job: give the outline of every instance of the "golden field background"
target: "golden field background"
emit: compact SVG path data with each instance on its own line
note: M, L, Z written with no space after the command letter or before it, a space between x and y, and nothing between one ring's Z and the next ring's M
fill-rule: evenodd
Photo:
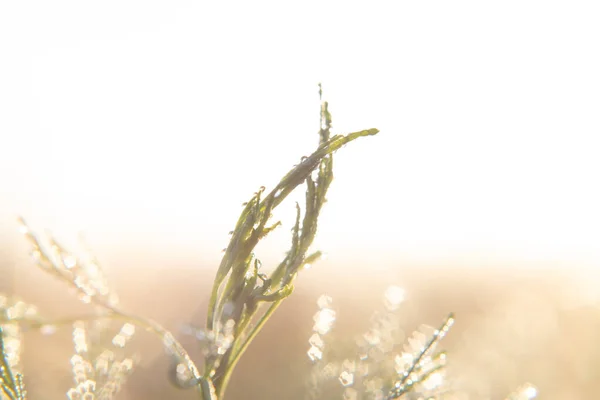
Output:
M372 312L381 307L382 293L389 284L405 287L407 300L404 306L402 325L408 334L422 323L437 326L449 312L456 312L457 321L441 346L449 351L449 373L472 399L500 399L519 384L529 381L537 386L543 399L593 398L600 389L600 348L597 343L600 332L600 308L593 298L586 296L585 272L569 266L541 265L502 266L483 263L479 268L454 264L425 265L405 264L400 261L385 270L376 265L334 264L332 257L305 271L298 279L295 292L278 311L250 348L238 366L228 392L228 399L303 399L304 377L311 367L306 354L318 295L325 293L333 297L338 316L332 335L346 341L366 330ZM103 263L120 296L122 308L153 318L175 331L185 322L202 323L214 269L172 256L167 249L157 249L150 257L142 248L138 253L129 249L109 254ZM27 385L32 399L62 398L70 383L69 358L73 351L69 329L62 328L51 337L32 332L26 334L24 361ZM25 300L38 305L43 315L57 317L84 312L86 306L79 304L63 285L40 271L22 254L16 254L3 252L0 264L5 271L9 265L16 268L12 290ZM138 330L131 348L142 356L142 362L121 393L121 399L194 398L194 392L182 392L171 387L166 378L168 361L157 338ZM183 343L198 360L198 349L192 338L179 335Z

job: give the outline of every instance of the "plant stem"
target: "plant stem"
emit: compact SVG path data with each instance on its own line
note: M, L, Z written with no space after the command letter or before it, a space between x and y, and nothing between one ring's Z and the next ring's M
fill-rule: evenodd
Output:
M249 345L256 336L284 299L280 299L272 303L269 308L254 327L247 338L243 343L237 352L233 354L221 379L215 382L219 399L222 399L230 379L232 373L237 363L248 347Z

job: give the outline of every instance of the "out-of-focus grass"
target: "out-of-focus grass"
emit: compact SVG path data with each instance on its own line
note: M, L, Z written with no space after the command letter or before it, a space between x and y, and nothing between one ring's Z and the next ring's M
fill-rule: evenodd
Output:
M322 292L332 296L338 309L338 318L333 334L344 340L365 331L372 311L380 306L382 292L390 282L403 286L407 294L403 326L408 334L422 323L435 325L450 311L456 312L457 322L443 344L449 355L449 372L473 398L501 398L524 381L535 383L543 399L593 398L600 390L600 350L596 344L600 333L600 309L591 305L572 308L577 286L569 280L567 272L520 269L466 269L451 265L434 268L415 265L402 265L371 275L347 272L360 270L358 266L338 265L326 260L299 278L297 292L284 303L247 351L233 375L228 393L229 399L303 398L304 379L311 366L306 355L316 300ZM132 253L128 260L111 267L110 275L121 295L121 301L131 311L156 319L175 331L185 322L204 320L212 273L192 262L179 261L167 266L162 260L137 259L145 272L126 266L138 258ZM71 330L65 328L49 338L33 331L26 333L24 360L27 389L31 398L64 398L64 393L71 383L69 358L72 353ZM141 333L131 346L143 356L142 363L130 378L120 398L195 398L195 392L174 389L165 378L168 360L154 338ZM15 290L26 300L38 304L46 315L63 315L82 310L60 283L19 265ZM199 356L199 349L190 337L180 336L192 356Z

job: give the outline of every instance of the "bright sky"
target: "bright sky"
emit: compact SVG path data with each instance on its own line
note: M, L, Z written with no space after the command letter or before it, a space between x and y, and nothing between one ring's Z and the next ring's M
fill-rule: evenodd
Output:
M234 2L164 1L58 1L0 2L0 229L13 229L13 215L24 215L36 229L50 228L58 237L73 238L81 229L97 243L149 243L186 249L204 242L209 249L223 248L243 203L261 184L270 188L318 142L318 82L322 82L333 116L336 134L377 126L381 134L350 145L338 153L334 180L320 229L319 248L366 259L396 255L419 258L485 254L490 257L600 261L600 23L600 5L595 1L475 1L315 2L247 1ZM273 246L282 253L286 242L275 237ZM293 221L288 217L283 234Z

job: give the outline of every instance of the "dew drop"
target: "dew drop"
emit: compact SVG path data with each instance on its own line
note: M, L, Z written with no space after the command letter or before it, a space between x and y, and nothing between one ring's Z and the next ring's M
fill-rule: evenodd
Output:
M27 234L30 232L29 228L25 223L23 219L19 218L18 223L19 223L19 227L18 229L21 234Z
M531 386L524 390L524 392L525 396L529 399L534 399L536 396L537 398L537 390L535 387Z
M313 346L311 346L307 353L311 361L315 362L322 359L323 354L322 350L317 347Z
M538 391L536 387L528 383L522 386L514 393L513 397L515 397L515 399L522 400L532 400L536 398L538 394Z
M85 329L84 328L84 324L79 322L74 323L73 336L73 342L75 346L76 353L84 353L88 351L88 349Z
M126 336L131 337L135 332L135 327L133 324L127 323L123 325L123 326L121 329L121 333Z
M113 338L112 343L113 345L121 348L125 346L127 339L124 335L120 334L118 334Z
M37 307L33 306L34 305L31 305L27 306L24 312L24 316L30 318L37 316L38 312Z
M64 265L67 269L71 269L74 268L77 264L77 260L74 256L70 255L68 255L63 259L63 263Z
M78 363L72 367L72 372L75 374L85 374L86 372L86 367L84 363Z
M21 317L25 315L28 307L27 304L21 301L17 301L13 306L13 311L14 317Z
M389 286L384 293L385 305L390 311L396 310L400 304L404 301L405 297L405 290L397 286Z
M193 377L189 369L185 364L181 363L179 363L175 368L175 377L177 384L183 387L187 387L190 383L193 378Z
M334 310L325 308L317 312L313 318L316 324L313 326L313 330L323 335L329 332L332 327L334 322L336 318L336 314Z
M166 348L171 349L175 342L175 339L171 333L166 333L163 338L163 343Z
M88 379L86 374L84 373L78 373L74 374L74 380L78 385L84 382Z
M82 391L82 393L93 393L95 390L96 386L96 382L93 380L88 379L80 384L79 387L80 391Z
M348 371L344 371L339 375L339 380L342 385L342 386L347 387L353 385L354 381L354 374Z
M422 382L423 387L427 390L433 390L439 387L443 384L444 378L442 372L436 372L428 376L426 380Z
M82 397L80 392L74 388L72 388L67 391L67 396L69 400L80 400L81 398Z
M320 348L321 350L324 346L324 343L321 337L318 333L314 333L310 338L309 340L309 344L311 344L311 346Z
M124 372L128 372L132 370L133 368L133 360L130 358L125 358L121 363L121 367Z
M83 359L81 355L77 354L76 354L71 357L70 361L73 366L75 366L75 365L83 362Z

